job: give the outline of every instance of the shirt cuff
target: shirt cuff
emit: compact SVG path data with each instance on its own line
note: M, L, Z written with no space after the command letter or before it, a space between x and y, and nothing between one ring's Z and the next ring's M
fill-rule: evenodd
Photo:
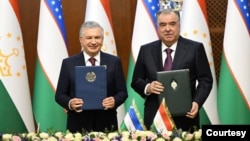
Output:
M150 84L147 84L144 90L144 94L148 96L152 93L147 93L147 89Z
M68 108L71 110L73 110L70 105L72 100L73 99L71 99L68 104Z

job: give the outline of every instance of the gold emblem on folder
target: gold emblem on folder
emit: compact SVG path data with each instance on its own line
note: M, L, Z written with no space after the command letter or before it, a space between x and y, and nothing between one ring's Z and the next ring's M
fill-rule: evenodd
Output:
M94 82L96 80L96 76L95 72L91 71L91 72L86 73L86 77L85 77L88 82Z
M173 81L172 79L171 86L173 89L174 91L176 89L178 84L177 83L174 79Z

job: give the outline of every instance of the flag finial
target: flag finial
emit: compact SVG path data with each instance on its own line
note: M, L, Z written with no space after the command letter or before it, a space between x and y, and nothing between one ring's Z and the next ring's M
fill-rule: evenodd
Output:
M159 4L160 10L164 10L169 9L175 11L181 11L182 4L183 0L159 0Z

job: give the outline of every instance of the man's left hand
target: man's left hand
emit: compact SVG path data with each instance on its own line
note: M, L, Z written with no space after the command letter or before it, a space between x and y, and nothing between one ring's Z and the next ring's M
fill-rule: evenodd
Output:
M192 107L190 111L188 112L187 112L186 116L190 118L195 118L198 113L199 107L199 106L196 102L192 102Z

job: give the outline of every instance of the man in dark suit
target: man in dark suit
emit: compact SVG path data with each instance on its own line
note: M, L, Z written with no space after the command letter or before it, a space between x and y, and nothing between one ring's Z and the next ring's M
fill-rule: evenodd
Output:
M167 55L165 51L166 48L170 48L172 51L171 55L173 59L173 62L171 70L185 69L189 69L190 75L192 98L193 102L190 111L183 116L173 117L173 119L178 129L187 130L192 130L195 125L199 129L199 110L207 98L212 88L213 81L211 72L208 60L205 51L203 44L201 43L186 39L180 36L180 17L178 12L166 9L167 10L162 10L157 13L157 22L158 28L157 30L160 40L155 41L141 46L135 66L131 84L132 88L142 97L145 99L144 118L144 123L148 130L150 129L155 115L159 106L158 95L162 92L164 88L162 84L156 80L156 72L165 70L163 68L164 61Z
M97 23L93 21L88 21L83 24L80 29L80 35L79 39L81 44L82 50L79 54L69 57L63 60L57 88L55 98L56 102L60 105L67 110L67 127L71 132L96 131L114 131L118 130L117 112L116 110L126 99L128 97L125 80L122 67L120 58L116 56L102 52L101 48L103 44L104 32L103 28ZM104 108L103 110L81 110L84 105L85 101L82 99L76 98L75 81L75 66L90 66L91 64L89 58L95 58L95 65L105 65L107 74L107 98L103 99L102 104Z

